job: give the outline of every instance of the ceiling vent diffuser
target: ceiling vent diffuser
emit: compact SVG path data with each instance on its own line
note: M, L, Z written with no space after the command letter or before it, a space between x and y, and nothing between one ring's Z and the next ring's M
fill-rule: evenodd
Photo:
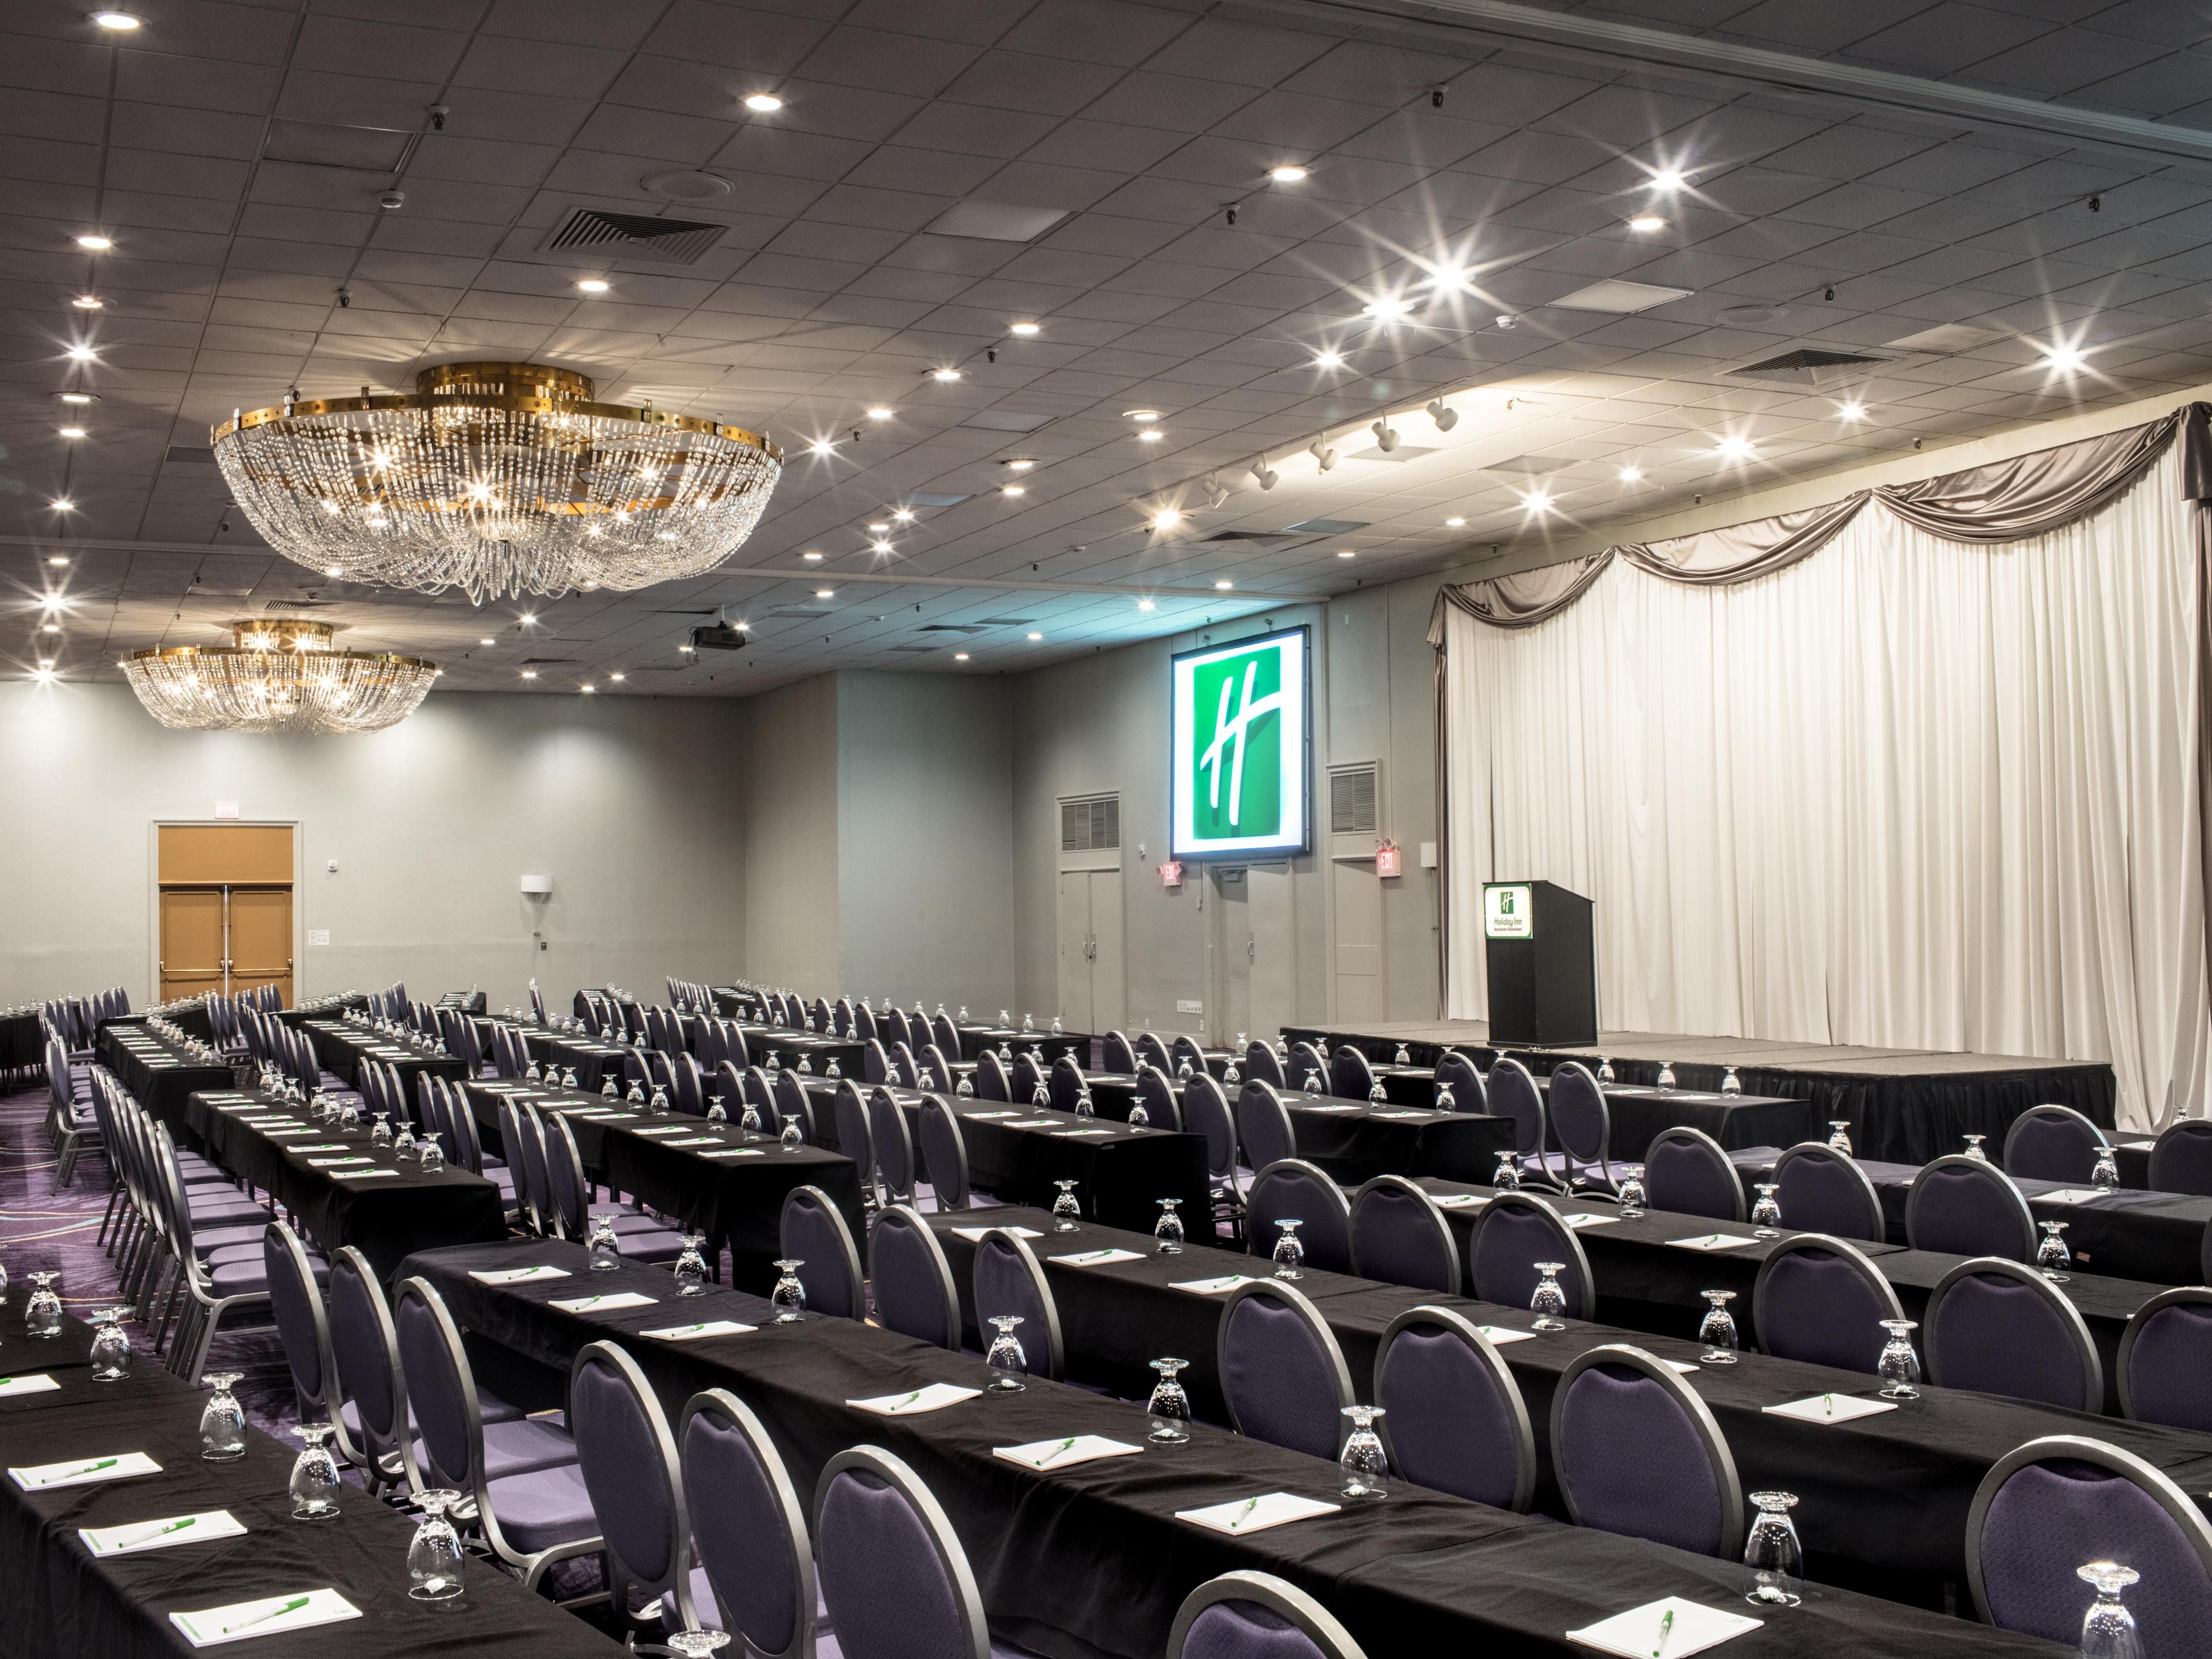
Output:
M595 209L576 209L539 246L543 252L593 250L619 259L644 260L688 265L695 264L726 234L726 226L659 216L617 213Z

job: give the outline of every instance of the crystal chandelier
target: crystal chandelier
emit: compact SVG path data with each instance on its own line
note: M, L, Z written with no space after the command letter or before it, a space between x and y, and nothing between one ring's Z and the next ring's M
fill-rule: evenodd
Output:
M422 371L413 393L298 402L238 415L213 431L213 449L236 501L269 544L288 557L332 577L430 592L459 586L478 605L495 597L604 587L625 591L705 573L726 560L750 536L781 473L781 456L763 436L733 427L651 410L593 403L593 382L570 371L532 365L459 362Z
M163 726L176 729L276 732L352 733L377 731L398 723L416 709L441 671L432 663L399 655L336 650L331 626L319 622L234 623L233 646L156 648L133 653L122 662L127 679L143 706Z

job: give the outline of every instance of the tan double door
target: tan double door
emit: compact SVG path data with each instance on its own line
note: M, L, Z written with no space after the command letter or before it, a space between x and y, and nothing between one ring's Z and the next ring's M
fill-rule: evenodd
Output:
M286 1005L294 1002L292 829L288 825L162 825L158 830L160 884L161 996L164 1000L210 992L233 994L274 983Z

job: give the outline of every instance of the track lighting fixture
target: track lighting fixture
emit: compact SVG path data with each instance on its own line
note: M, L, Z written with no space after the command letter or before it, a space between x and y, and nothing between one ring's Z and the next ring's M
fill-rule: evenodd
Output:
M1204 489L1209 507L1218 510L1229 500L1231 489L1213 475L1208 475L1204 481Z
M1395 450L1401 441L1401 434L1389 425L1385 416L1371 423L1370 430L1375 434L1378 448L1387 454Z
M1272 490L1279 479L1279 474L1269 467L1266 456L1257 458L1249 471L1259 484L1262 490Z
M1460 416L1455 409L1444 404L1442 398L1430 401L1425 409L1438 432L1449 432L1456 424Z
M1326 447L1322 436L1317 436L1309 447L1309 452L1316 460L1319 471L1325 472L1331 471L1335 464L1337 458L1336 451L1332 447Z

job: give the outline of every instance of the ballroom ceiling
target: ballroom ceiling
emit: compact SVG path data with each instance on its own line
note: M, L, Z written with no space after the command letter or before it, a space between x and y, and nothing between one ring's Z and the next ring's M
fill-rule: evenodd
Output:
M839 666L998 672L1454 564L1676 504L2212 380L2212 6L2184 0L1623 0L1611 6L1102 0L143 0L131 30L105 29L78 5L23 0L0 13L0 558L15 606L11 667L111 679L125 650L216 641L232 618L306 607L356 646L435 657L451 689L738 694ZM592 375L602 398L767 429L787 459L767 517L723 571L636 592L493 605L335 584L270 552L228 499L208 431L240 407L409 387L424 365L470 359L544 362ZM752 647L695 664L676 645L719 611L751 624ZM550 247L583 210L612 216L622 242Z

